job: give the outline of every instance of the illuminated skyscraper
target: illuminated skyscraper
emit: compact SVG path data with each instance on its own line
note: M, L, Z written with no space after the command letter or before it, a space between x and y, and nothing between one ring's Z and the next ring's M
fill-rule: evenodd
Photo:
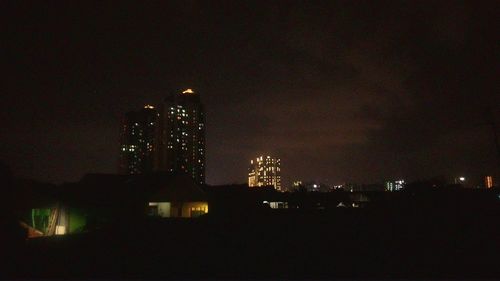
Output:
M155 162L155 170L187 173L199 184L205 184L205 124L204 109L199 94L190 89L187 89L179 93L176 93L166 98L164 102L160 107L160 117L157 135L157 150Z
M158 114L154 107L146 104L143 109L126 113L122 126L120 150L120 173L127 174L138 174L152 172L153 168L155 148L155 139L158 122Z
M402 190L405 186L405 181L403 180L397 180L393 181L387 181L385 184L385 190L388 191L398 191Z
M493 181L493 177L491 176L486 176L485 179L485 187L488 188L492 188L494 185Z
M249 187L268 186L274 186L275 189L279 191L283 191L281 188L280 163L280 158L273 158L269 156L265 157L261 156L255 159L250 161L250 164L248 178L248 183Z

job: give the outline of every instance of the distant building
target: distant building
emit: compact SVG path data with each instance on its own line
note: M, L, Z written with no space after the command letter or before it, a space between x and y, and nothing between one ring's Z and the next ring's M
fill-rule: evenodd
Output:
M485 179L485 187L488 188L492 188L494 186L493 177L491 176L486 176Z
M316 192L328 192L332 191L332 188L328 185L324 183L318 182L309 182L311 183L306 184L306 188L309 190Z
M272 186L279 191L283 191L281 187L280 164L280 159L267 156L260 156L255 159L250 161L250 165L248 173L248 183L249 187Z
M333 186L333 190L346 190L346 184L338 184Z
M403 189L405 185L405 181L403 180L397 180L393 181L389 181L385 182L385 190L388 191L399 191Z
M120 155L120 165L119 169L121 174L138 174L153 172L154 155L156 147L155 146L155 139L158 122L158 113L153 106L147 105L140 110L126 113L122 126L121 134Z
M332 188L326 184L315 181L305 181L307 182L299 181L295 181L293 184L293 189L297 190L297 189L301 187L305 190L309 192L328 192L332 191Z
M159 108L160 116L157 139L157 150L155 162L155 169L161 171L188 173L194 179L197 184L205 184L205 122L204 109L199 94L190 89L187 89L179 93L176 93L166 98L164 102Z
M462 176L458 176L460 177L455 177L454 179L454 183L456 184L460 184L462 185L466 183L466 178Z
M301 180L294 180L292 183L292 185L289 191L298 191L302 186L303 188L303 184Z
M358 185L354 183L346 182L343 183L334 185L333 188L333 190L342 190L346 191L353 192L356 190Z

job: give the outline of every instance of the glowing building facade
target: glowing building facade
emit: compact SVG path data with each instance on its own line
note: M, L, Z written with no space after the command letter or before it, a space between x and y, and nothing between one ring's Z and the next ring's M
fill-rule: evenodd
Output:
M385 184L385 190L388 191L398 191L402 190L405 186L405 181L403 180L397 180L393 181L387 181Z
M493 177L491 176L485 176L484 181L485 179L485 187L488 188L492 188L494 186Z
M280 159L269 156L260 156L255 159L250 161L250 165L248 173L248 183L249 187L269 186L273 186L277 191L283 191L281 187L280 164Z
M158 113L153 106L147 105L139 111L133 111L126 113L124 120L122 124L120 150L120 165L119 169L121 174L139 174L152 172L154 168L154 158L155 151L156 133L158 122Z
M199 184L205 184L205 122L204 109L199 94L190 89L177 93L166 98L160 108L160 118L158 127L157 150L155 161L155 169L162 171L187 173Z

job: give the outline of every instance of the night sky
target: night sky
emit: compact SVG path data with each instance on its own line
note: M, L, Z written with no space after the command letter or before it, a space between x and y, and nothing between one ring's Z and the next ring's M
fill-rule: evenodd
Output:
M1 1L3 79L1 95L0 158L17 176L52 182L76 181L88 172L117 172L120 124L125 111L138 109L147 103L159 103L168 93L190 87L199 92L206 107L207 135L207 184L246 183L248 160L261 154L270 154L281 158L284 184L294 179L317 180L332 184L346 181L363 183L403 177L408 180L464 175L472 179L495 173L498 168L492 130L487 124L492 119L500 124L500 97L497 79L498 65L499 1L475 1L339 1L140 1L127 5L121 1L103 2Z

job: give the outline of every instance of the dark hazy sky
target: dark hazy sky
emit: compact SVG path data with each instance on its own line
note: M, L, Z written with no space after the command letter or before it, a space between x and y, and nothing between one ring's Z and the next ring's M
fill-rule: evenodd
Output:
M461 175L476 177L497 171L492 130L487 126L489 112L499 123L500 103L498 83L499 1L211 1L140 1L130 4L120 1L103 2L1 1L1 12L3 79L1 95L0 160L10 166L16 175L54 182L78 180L85 172L117 172L119 123L124 113L148 103L158 103L169 91L190 87L201 94L207 113L207 183L212 184L246 182L248 160L263 153L281 157L284 182L294 179L311 179L334 183L345 181L370 182L393 177L418 178Z

